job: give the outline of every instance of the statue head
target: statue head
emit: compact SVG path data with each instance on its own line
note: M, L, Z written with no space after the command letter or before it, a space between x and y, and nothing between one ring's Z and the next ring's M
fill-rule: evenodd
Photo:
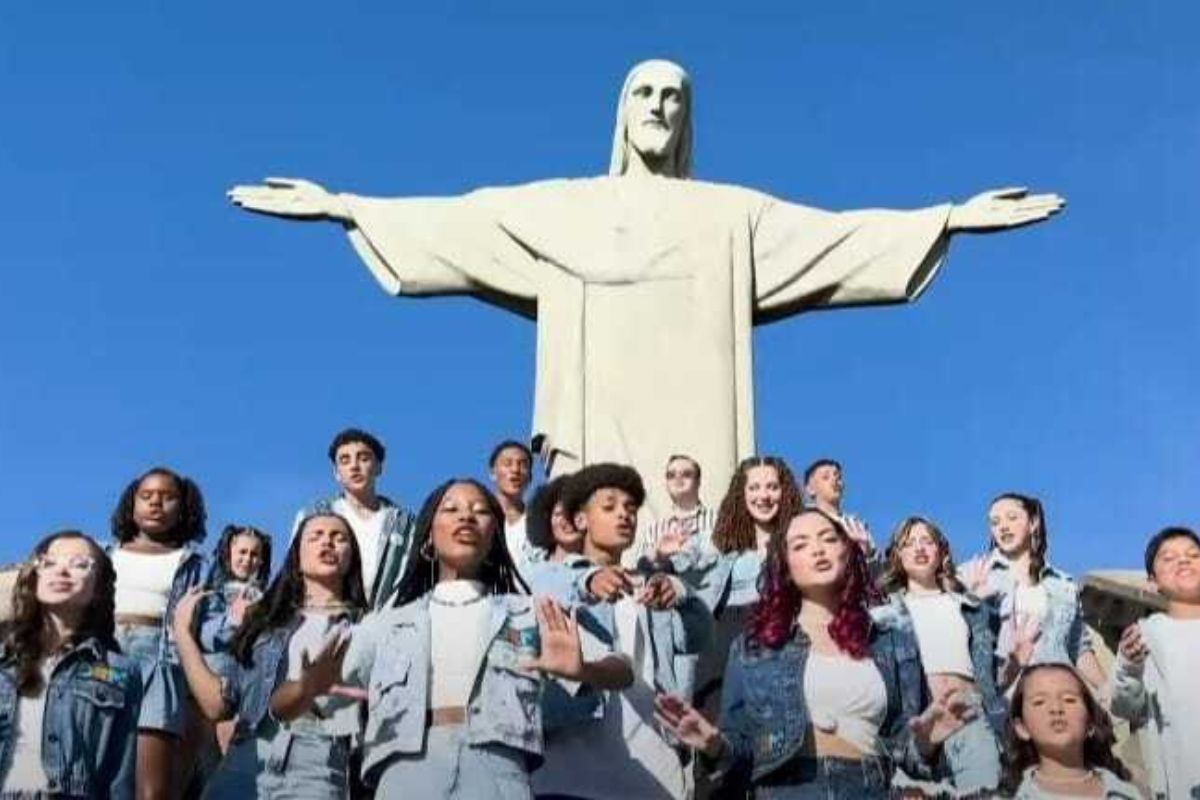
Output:
M631 159L638 158L654 172L672 177L691 178L693 137L692 124L692 95L690 78L684 69L673 62L662 60L650 60L635 65L628 74L623 85L618 104L609 175L623 175L629 170Z

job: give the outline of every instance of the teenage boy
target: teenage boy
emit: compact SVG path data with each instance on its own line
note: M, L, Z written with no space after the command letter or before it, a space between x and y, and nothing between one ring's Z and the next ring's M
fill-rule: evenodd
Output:
M682 582L665 574L645 575L630 574L620 567L622 554L634 543L638 512L646 496L639 474L631 467L613 464L587 466L569 479L561 499L565 511L585 537L579 585L587 606L577 611L586 649L610 647L627 659L633 671L633 684L621 692L610 692L594 718L563 727L547 738L547 763L532 776L536 795L562 795L589 800L628 800L632 798L685 798L691 791L690 773L679 751L663 736L653 716L656 690L690 697L695 656L709 642L711 619L701 601L687 595Z
M845 488L844 474L842 466L838 461L830 458L823 458L815 461L806 468L803 478L807 503L840 521L850 536L861 548L875 567L874 561L879 558L874 541L865 522L855 515L843 513L842 506Z
M298 513L293 528L293 537L303 518L314 513L335 513L345 518L350 525L361 554L363 584L370 609L379 608L386 604L398 584L408 560L414 519L411 513L377 491L376 483L383 470L386 451L381 441L367 431L351 428L339 432L329 445L328 454L334 468L334 476L341 489L338 494L307 506Z
M531 482L532 469L532 454L529 447L517 440L505 440L494 447L489 457L489 474L505 516L505 541L514 564L520 569L529 560L533 550L526 533L526 511L525 494Z
M672 561L678 565L678 557L685 557L688 563L694 563L702 552L711 550L711 536L716 520L716 510L705 506L700 498L701 467L695 459L685 454L674 454L669 457L665 469L665 485L672 505L667 514L652 524L642 528L635 546L625 553L625 564L632 566L645 556L656 562Z
M1186 527L1168 527L1154 536L1145 550L1145 570L1157 589L1167 600L1167 611L1153 614L1126 629L1121 637L1113 680L1111 710L1114 715L1126 719L1138 732L1155 799L1180 800L1200 798L1200 760L1197 756L1200 739L1200 692L1196 688L1196 676L1200 675L1200 535Z

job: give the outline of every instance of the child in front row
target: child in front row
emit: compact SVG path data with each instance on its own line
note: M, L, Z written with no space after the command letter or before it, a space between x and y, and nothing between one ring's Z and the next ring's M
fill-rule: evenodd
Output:
M1145 565L1148 575L1169 604L1165 613L1156 613L1125 630L1120 643L1111 702L1113 714L1129 721L1139 734L1155 797L1174 799L1200 797L1200 749L1200 692L1196 688L1196 676L1200 674L1200 538L1194 530L1171 526L1154 535L1145 550Z
M1024 669L1015 686L1007 734L1005 786L1017 800L1057 800L1061 798L1104 798L1108 800L1138 800L1144 795L1128 781L1130 774L1111 750L1115 741L1110 720L1074 667L1067 664L1043 663Z

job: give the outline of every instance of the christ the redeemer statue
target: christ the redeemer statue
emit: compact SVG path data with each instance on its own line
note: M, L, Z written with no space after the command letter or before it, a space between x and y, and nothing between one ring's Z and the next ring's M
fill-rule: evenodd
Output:
M611 163L608 176L542 181L520 186L481 189L459 197L379 199L332 193L309 181L269 178L263 186L238 186L229 193L234 204L247 210L294 219L340 221L357 251L384 289L395 295L469 294L537 321L536 382L532 434L555 474L600 461L628 462L647 475L661 469L671 453L687 453L700 461L710 485L723 488L739 459L755 453L752 327L817 307L903 302L917 298L940 269L952 233L1002 230L1045 220L1064 206L1057 195L1029 195L1019 189L984 192L961 205L948 204L912 211L874 210L831 212L790 203L748 188L691 180L692 132L690 79L681 66L652 60L636 66L627 77L619 99ZM651 507L665 505L651 490Z

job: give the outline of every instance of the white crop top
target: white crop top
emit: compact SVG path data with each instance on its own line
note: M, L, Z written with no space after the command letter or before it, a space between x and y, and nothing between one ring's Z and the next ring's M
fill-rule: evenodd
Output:
M814 728L842 739L859 748L864 754L873 755L880 753L878 734L887 714L887 698L886 687L875 663L871 658L857 659L841 655L825 655L810 650L804 677L804 697Z
M904 602L911 615L924 671L927 675L952 674L972 679L974 675L969 648L969 632L958 598L943 592L920 594L909 592L904 595Z
M487 639L492 610L482 583L470 580L449 580L438 583L433 589L430 603L431 643L430 708L459 707L468 705L482 655L491 643Z
M116 613L161 617L165 614L176 572L182 560L184 552L183 548L161 553L141 553L122 548L115 548L111 555L116 578L116 584L114 601Z

